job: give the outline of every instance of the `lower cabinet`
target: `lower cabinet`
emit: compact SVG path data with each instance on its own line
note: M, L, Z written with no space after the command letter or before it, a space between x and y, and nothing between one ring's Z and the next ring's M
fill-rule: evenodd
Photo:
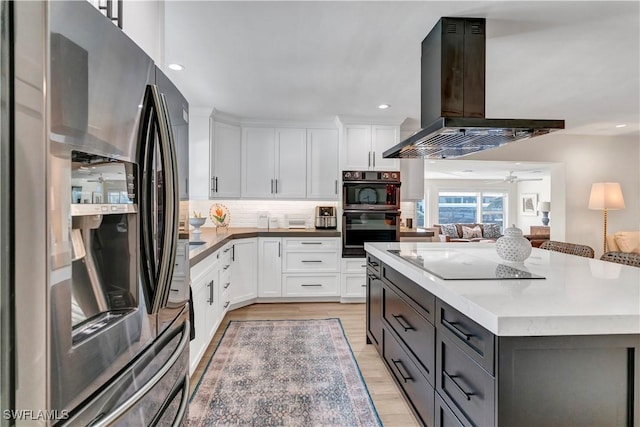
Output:
M640 335L498 337L471 319L388 266L367 254L367 342L373 343L419 421L425 426L547 426L586 426L590 425L629 426L636 425L640 410L640 397L637 392L640 382Z
M190 374L194 371L201 359L220 321L219 306L217 299L219 287L219 266L220 250L213 254L191 269L193 304L195 338L190 343Z
M257 238L249 238L247 239L240 239L231 241L231 274L230 297L230 305L235 308L246 304L257 298L258 286L258 279L256 259L258 254L257 242Z
M282 238L259 237L258 240L258 298L276 298L282 296Z
M258 241L258 298L299 298L303 297L316 298L332 298L340 295L340 273L339 252L340 238L311 237L307 238L289 237L282 238L260 237Z
M366 289L367 285L366 278L366 258L342 258L341 269L341 290L340 294L343 300L358 302L362 302L366 297Z

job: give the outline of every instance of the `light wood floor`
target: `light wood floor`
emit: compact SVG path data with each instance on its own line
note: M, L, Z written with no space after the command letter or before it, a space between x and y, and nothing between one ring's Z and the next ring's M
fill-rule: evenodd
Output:
M294 319L339 318L363 376L381 421L385 427L410 427L419 425L375 349L373 345L366 345L366 331L365 304L315 303L288 303L284 304L256 304L241 308L227 313L202 359L191 378L191 392L195 388L225 329L229 320L271 320Z

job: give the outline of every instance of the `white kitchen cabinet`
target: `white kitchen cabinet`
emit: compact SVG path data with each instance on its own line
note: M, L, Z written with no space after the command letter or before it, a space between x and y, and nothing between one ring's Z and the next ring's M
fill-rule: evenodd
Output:
M281 297L282 295L282 238L258 238L258 297L262 298Z
M195 339L190 342L190 374L194 371L203 356L220 321L219 310L217 299L219 283L219 264L220 251L217 251L192 268L190 273L192 280L193 304Z
M213 119L211 122L210 139L211 137L210 148L211 157L210 162L211 168L210 172L209 193L209 198L239 198L241 194L241 154L242 140L240 127L235 125L220 122Z
M399 126L346 124L343 130L343 170L399 170L399 164L398 159L386 159L382 157L383 152L399 143Z
M366 294L366 258L342 258L341 273L341 289L340 293L342 299L351 302L361 302L365 300Z
M286 128L279 129L271 128L258 128L248 127L242 129L242 197L253 198L301 199L306 197L306 129Z
M419 201L424 199L424 159L400 159L401 183L401 201Z
M340 238L283 238L282 287L282 297L324 297L340 295L340 275L339 252Z
M258 266L256 261L258 255L257 242L257 238L237 239L231 242L231 284L229 289L230 305L236 308L250 302L257 297L258 286L257 285L257 274Z
M334 200L338 199L339 195L339 141L337 129L307 129L307 198L315 200L325 199Z

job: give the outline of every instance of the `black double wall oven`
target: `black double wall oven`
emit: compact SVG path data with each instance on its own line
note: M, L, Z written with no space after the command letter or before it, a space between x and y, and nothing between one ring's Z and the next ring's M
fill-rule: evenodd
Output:
M400 222L400 171L342 171L343 189L342 256L360 258L365 257L364 242L391 242L399 240Z

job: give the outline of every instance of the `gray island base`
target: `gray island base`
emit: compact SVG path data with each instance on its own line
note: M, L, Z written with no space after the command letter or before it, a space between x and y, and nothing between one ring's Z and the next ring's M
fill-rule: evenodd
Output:
M636 330L640 313L633 312L633 300L626 314L628 333L591 333L567 334L549 318L544 321L548 330L532 326L539 333L530 336L511 327L507 336L488 330L508 317L496 309L491 313L491 304L483 304L484 298L489 298L493 284L477 280L475 286L488 288L487 294L463 292L450 281L443 280L387 252L390 248L430 257L414 244L395 243L391 244L367 244L367 343L374 345L418 420L425 426L640 426L640 330ZM551 296L573 292L573 287L565 287L560 292L552 286L563 286L557 272L597 260L576 260L536 252L537 256L526 269L548 278L530 296L538 304L543 304L542 293ZM633 267L625 267L622 280L640 285ZM640 312L640 301L633 284L616 284L632 291L625 297L636 298ZM566 307L566 316L574 315L580 322L580 307ZM472 254L491 262L499 262L488 252ZM518 295L512 302L517 306L526 295ZM600 313L603 323L608 320L607 313ZM612 316L620 315L615 308L610 308ZM616 286L615 282L608 281L605 286ZM499 300L504 296L497 293L493 297ZM535 310L531 303L527 303L528 310ZM550 318L563 316L559 311ZM497 321L491 324L491 316L495 316ZM472 317L480 318L484 326ZM601 301L612 304L616 301Z

